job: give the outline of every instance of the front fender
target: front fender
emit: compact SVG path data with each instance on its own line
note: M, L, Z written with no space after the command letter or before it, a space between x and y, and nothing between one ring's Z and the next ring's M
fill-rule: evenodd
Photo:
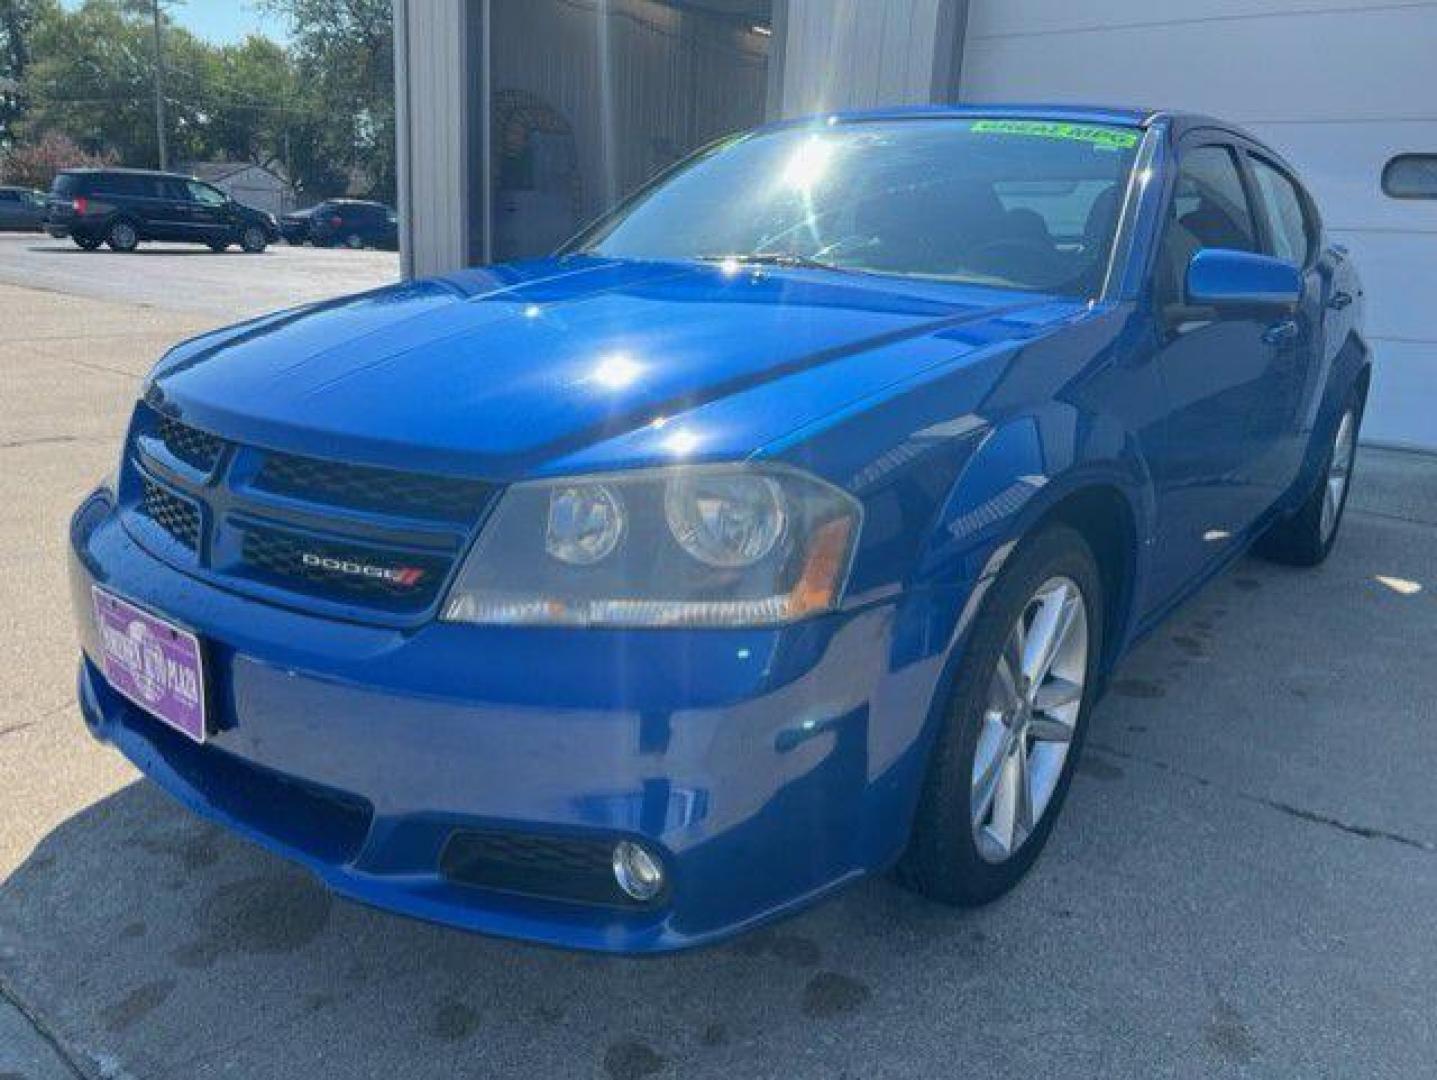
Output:
M987 434L957 477L917 565L913 587L920 588L975 582L996 575L1014 546L1065 500L1088 489L1103 488L1115 492L1127 505L1138 547L1153 533L1155 513L1154 487L1148 466L1135 439L1110 417L1082 414L1073 406L1055 405L1044 412L1014 418Z

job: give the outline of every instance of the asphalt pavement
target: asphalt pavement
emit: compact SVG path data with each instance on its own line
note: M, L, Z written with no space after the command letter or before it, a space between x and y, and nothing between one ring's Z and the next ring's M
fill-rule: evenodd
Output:
M1437 458L1365 449L1343 538L1326 567L1298 572L1247 559L1215 583L1127 660L1099 711L1065 814L1033 875L1007 899L979 912L950 912L876 878L773 928L698 953L641 961L568 954L431 927L333 899L306 874L189 815L83 732L72 698L75 650L64 583L63 540L68 511L111 465L139 375L177 337L301 297L372 284L393 273L385 255L279 250L265 257L56 255L37 239L0 238L0 282L0 304L0 786L0 1078L259 1078L650 1077L1432 1077L1437 1056L1437 714ZM190 306L196 283L230 308Z

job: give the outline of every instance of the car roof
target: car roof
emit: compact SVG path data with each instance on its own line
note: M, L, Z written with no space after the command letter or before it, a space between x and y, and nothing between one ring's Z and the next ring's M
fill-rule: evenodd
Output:
M1212 129L1239 137L1259 147L1291 171L1291 166L1272 147L1237 124L1200 113L1178 109L1078 104L1008 103L985 103L981 104L932 104L850 110L816 114L766 125L770 129L808 125L818 122L842 124L889 120L919 119L972 118L1045 120L1059 122L1133 127L1143 129L1163 124L1175 140L1192 130Z
M796 123L821 119L831 119L836 122L923 118L991 118L1040 119L1064 122L1142 126L1155 113L1153 109L1133 108L1118 108L1094 105L1027 104L1016 103L914 105L842 111L804 118Z
M992 103L913 105L837 111L777 122L772 127L809 124L819 120L837 123L885 120L963 118L1025 119L1147 128L1162 121L1178 131L1201 127L1225 130L1259 142L1238 126L1203 114L1178 109L1090 104L1029 103L996 102Z
M183 180L197 179L191 175L166 171L123 167L76 167L59 170L60 174L83 176L110 175L132 175Z

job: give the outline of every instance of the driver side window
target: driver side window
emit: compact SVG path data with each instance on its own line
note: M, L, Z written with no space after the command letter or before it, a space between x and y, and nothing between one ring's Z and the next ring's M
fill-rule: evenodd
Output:
M191 200L200 204L213 207L223 205L226 197L216 189L205 184L189 180L186 185Z
M1194 253L1206 247L1255 252L1259 250L1253 215L1233 150L1226 145L1207 145L1190 148L1183 153L1158 262L1156 283L1158 303L1163 307L1184 302L1187 267Z

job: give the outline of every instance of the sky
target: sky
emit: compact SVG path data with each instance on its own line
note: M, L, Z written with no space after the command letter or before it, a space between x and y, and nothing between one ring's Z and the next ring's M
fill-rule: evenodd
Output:
M161 0L173 20L199 37L218 44L237 43L253 32L259 32L281 41L287 36L284 22L262 14L253 0ZM82 0L63 0L65 7L78 7Z

